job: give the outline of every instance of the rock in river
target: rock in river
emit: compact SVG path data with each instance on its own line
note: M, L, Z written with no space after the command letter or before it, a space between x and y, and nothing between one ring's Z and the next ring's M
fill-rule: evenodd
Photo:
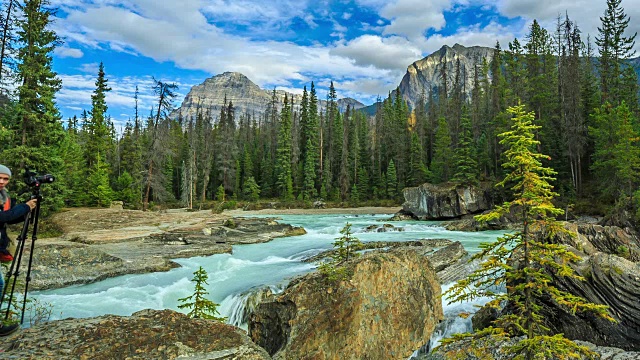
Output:
M436 275L428 260L420 250L404 248L366 253L346 264L353 274L346 280L332 284L320 273L312 273L293 281L284 292L272 301L260 304L250 318L249 331L251 338L277 359L406 359L418 348L428 341L435 326L443 317L440 288Z

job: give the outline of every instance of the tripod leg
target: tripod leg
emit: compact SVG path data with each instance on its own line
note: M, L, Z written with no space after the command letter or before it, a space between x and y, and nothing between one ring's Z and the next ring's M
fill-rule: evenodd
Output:
M31 219L31 213L28 213L25 218L22 230L20 234L17 238L17 244L14 259L11 264L7 277L7 281L3 290L1 299L0 300L0 309L2 308L8 288L10 282L11 282L11 288L10 295L7 302L7 307L5 315L5 320L9 319L17 278L19 275L22 256L23 251L28 232L29 223ZM13 275L13 282L9 281Z
M21 319L21 325L24 321L25 311L26 307L28 290L31 279L31 272L33 260L33 255L35 251L35 243L37 239L38 224L39 218L41 197L39 196L36 203L35 214L33 218L32 238L26 277L23 302L22 306Z

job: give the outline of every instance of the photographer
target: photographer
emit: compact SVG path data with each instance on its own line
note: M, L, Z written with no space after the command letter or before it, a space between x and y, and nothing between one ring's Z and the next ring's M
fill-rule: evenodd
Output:
M6 189L5 188L9 182L12 174L9 168L0 164L0 262L9 262L13 261L13 256L8 252L9 238L6 229L6 225L24 221L25 217L30 211L36 207L36 199L28 200L25 204L19 204L12 207L12 201ZM19 328L19 324L15 323L7 325L0 324L0 336L5 336L10 334ZM4 275L0 266L0 294L2 294L4 289Z
M22 222L24 219L25 215L35 208L36 204L36 200L34 199L30 200L24 204L20 204L13 206L12 201L6 189L7 184L10 182L11 172L9 168L3 165L0 165L0 262L10 262L13 260L13 256L8 252L9 238L6 231L6 224L10 224Z

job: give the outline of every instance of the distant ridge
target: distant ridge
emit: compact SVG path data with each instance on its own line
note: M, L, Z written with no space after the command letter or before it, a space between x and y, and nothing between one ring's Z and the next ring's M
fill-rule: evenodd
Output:
M191 88L180 107L172 112L170 116L175 119L181 116L185 119L195 115L198 109L210 112L212 117L216 122L225 100L232 102L236 113L236 118L243 114L250 114L258 117L266 111L272 99L272 90L266 90L262 89L243 74L236 72L226 72L207 79L202 83ZM338 106L343 112L349 104L354 109L365 107L362 103L352 98L338 99ZM289 97L293 95L282 90L276 90L280 109L286 93ZM302 99L302 95L293 94L294 109L298 108ZM326 101L320 100L320 109L326 107Z

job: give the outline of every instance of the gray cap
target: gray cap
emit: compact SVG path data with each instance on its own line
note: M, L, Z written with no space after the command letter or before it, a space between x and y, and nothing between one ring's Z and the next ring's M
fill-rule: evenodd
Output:
M0 174L4 174L9 175L10 178L12 175L12 174L9 168L4 165L1 165L0 163Z

